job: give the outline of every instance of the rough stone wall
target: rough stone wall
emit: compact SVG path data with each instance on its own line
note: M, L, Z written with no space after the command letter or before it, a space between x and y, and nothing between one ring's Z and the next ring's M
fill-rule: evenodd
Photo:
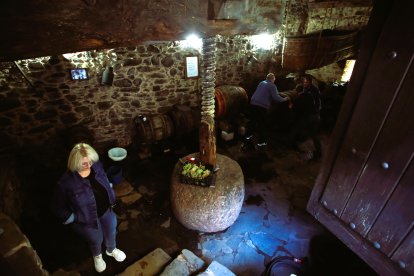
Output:
M320 68L311 70L307 70L306 73L311 75L315 77L317 79L324 82L329 83L337 82L341 81L341 77L343 73L343 69L336 63L334 63Z
M49 136L57 129L80 124L89 128L95 135L96 141L103 141L117 138L119 144L124 145L129 143L132 120L137 114L162 113L176 103L192 105L196 105L197 95L197 84L195 80L184 79L184 55L195 55L189 51L182 51L178 52L173 43L161 43L156 45L143 45L132 48L121 48L104 51L88 52L79 53L68 59L61 56L57 58L44 58L19 61L18 65L35 88L33 94L26 91L14 93L15 88L9 83L10 93L16 94L17 100L20 104L14 108L14 112L20 114L9 127L19 126L20 131L14 132L24 139L31 132L29 139L37 138L43 140ZM69 68L83 67L88 69L89 79L72 81L69 74ZM106 65L114 67L114 78L112 86L101 85L101 76Z
M256 22L260 22L262 26L265 26L264 30L271 32L273 31L275 27L281 26L283 20L283 16L285 12L286 0L260 0L255 3L253 2L250 3L249 8L245 14L248 20L249 20L253 23ZM246 1L247 4L250 1Z
M307 21L308 21L308 0L290 0L292 1L287 1L286 5L285 24L285 31L287 36L292 35L300 35L305 33Z
M269 50L259 49L254 44L250 37L242 36L227 37L221 36L217 36L217 48L216 59L217 63L216 68L216 86L227 84L230 85L239 85L245 88L245 89L252 85L257 85L256 80L262 80L268 72L273 72L277 75L280 71L280 58L282 47L282 42L281 32L278 32L273 36L274 48Z
M69 57L60 56L23 60L14 63L3 63L0 72L0 100L1 104L0 121L2 125L0 140L18 145L45 142L59 130L78 125L84 126L91 130L97 142L116 140L118 145L128 145L131 141L134 116L142 114L157 114L169 112L176 103L195 107L199 105L201 78L189 79L185 78L185 56L201 56L197 50L180 47L179 42L159 42L134 47L77 53ZM274 39L277 47L269 50L257 50L247 36L217 37L217 56L216 85L228 84L245 86L249 80L262 78L277 63L280 52L281 36L275 34ZM70 80L69 68L88 68L89 80ZM106 66L114 67L114 80L111 86L101 84L102 74Z
M286 24L286 35L300 35L318 31L325 29L342 30L349 30L360 29L366 26L368 22L372 7L372 3L368 0L354 1L337 1L317 2L310 0L292 0L286 2L285 26Z
M340 30L348 30L361 29L367 25L372 8L371 5L362 3L359 6L352 2L338 2L332 2L310 3L309 6L309 15L306 32L309 33L325 29Z

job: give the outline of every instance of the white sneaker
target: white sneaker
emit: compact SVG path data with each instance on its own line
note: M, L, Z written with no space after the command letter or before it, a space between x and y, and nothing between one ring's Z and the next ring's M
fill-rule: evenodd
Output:
M110 256L114 257L115 260L119 262L121 262L125 260L126 256L126 254L122 251L116 248L110 253L107 251L106 252L107 255Z
M93 257L94 261L95 268L98 273L103 272L106 268L106 264L102 257L102 254L101 254L97 256L95 256Z

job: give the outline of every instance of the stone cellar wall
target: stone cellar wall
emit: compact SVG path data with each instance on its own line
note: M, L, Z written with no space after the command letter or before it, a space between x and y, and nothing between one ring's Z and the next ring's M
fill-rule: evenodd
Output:
M342 2L338 1L337 2L332 1L328 2L314 3L309 3L309 11L306 32L304 33L310 33L325 29L340 30L350 30L361 29L367 25L372 7L370 1L346 1Z
M327 83L340 82L343 71L343 68L338 65L337 63L334 63L320 68L311 70L307 70L306 73L311 75L317 79L322 80Z
M366 26L372 9L372 1L367 0L343 1L325 1L323 2L311 0L290 0L292 1L287 1L285 19L286 24L285 35L301 35L318 31L325 29L351 30L360 29Z
M97 51L76 53L70 57L64 56L45 57L18 61L14 63L3 63L0 78L0 96L1 104L0 121L2 125L1 137L3 141L20 145L27 143L40 143L55 135L57 130L79 125L86 127L92 132L96 141L116 140L119 145L130 144L134 117L141 114L160 114L168 112L177 104L198 107L201 83L201 78L189 79L185 78L185 56L200 56L198 51L180 47L178 42L160 42L146 45ZM226 37L218 36L217 43L216 85L240 85L246 82L246 74L260 80L270 68L267 60L274 59L280 50L276 49L255 52L255 62L248 60L254 49L248 38L242 36ZM69 68L81 68L88 69L89 80L70 80ZM102 74L106 66L113 66L114 78L112 85L101 85Z

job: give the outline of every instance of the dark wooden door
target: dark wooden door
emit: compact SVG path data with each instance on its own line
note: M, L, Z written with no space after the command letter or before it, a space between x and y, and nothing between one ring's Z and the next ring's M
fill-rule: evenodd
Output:
M414 275L414 91L414 29L413 18L414 2L408 1L376 1L357 62L336 127L332 136L333 140L322 164L322 168L308 205L308 211L313 215L381 275Z

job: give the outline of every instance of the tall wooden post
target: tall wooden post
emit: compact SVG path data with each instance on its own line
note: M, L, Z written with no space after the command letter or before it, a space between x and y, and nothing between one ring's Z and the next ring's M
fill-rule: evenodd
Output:
M203 65L202 68L202 75L201 120L199 133L200 155L200 159L203 164L209 164L215 166L216 164L216 154L215 123L214 119L215 105L214 98L215 100L215 68L216 62L215 58L216 44L214 37L211 37L203 39L202 56Z

